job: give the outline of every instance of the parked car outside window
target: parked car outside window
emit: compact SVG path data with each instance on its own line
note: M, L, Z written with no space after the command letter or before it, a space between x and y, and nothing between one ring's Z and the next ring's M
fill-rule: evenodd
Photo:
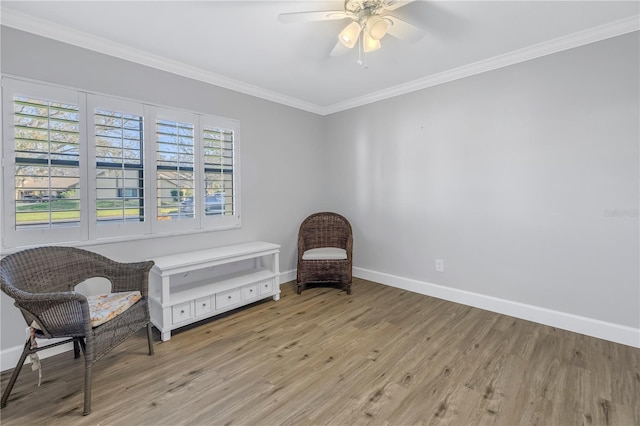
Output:
M204 203L204 210L206 215L220 214L224 213L224 193L217 193L205 196ZM193 197L185 197L180 203L180 213L184 215L193 215L194 209L194 201Z

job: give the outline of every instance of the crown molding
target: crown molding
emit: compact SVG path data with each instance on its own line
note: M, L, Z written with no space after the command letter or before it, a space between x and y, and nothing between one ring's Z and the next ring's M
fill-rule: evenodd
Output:
M435 74L416 80L328 106L321 106L252 85L198 68L194 67L99 37L94 36L77 30L6 8L2 10L1 24L10 27L126 60L256 97L320 115L328 115L449 82L588 44L640 30L640 15L636 15L507 53Z
M427 88L508 66L600 41L640 30L640 14L623 19L541 43L445 71L403 84L395 86L360 97L341 102L322 109L322 115L327 115Z
M134 48L45 20L28 15L5 7L2 11L1 21L2 25L98 52L143 65L228 89L295 108L318 114L322 113L321 108L314 104L255 86L199 68L190 66L167 58Z

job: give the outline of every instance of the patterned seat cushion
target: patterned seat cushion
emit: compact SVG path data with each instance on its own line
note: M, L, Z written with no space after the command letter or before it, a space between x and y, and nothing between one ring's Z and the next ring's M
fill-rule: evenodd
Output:
M131 292L112 293L87 296L89 306L91 323L92 327L96 327L114 318L125 311L139 300L141 299L141 294L138 290Z

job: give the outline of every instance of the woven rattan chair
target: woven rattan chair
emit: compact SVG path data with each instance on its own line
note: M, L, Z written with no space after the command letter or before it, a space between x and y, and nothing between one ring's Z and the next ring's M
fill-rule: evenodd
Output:
M328 212L314 213L306 218L300 226L298 238L297 285L297 293L301 294L307 283L341 283L347 294L351 294L352 274L352 259L353 239L351 225L346 218L336 213Z
M120 263L92 252L70 247L40 247L11 254L0 261L0 282L2 291L14 299L28 325L36 325L36 338L65 338L69 340L32 349L28 338L18 363L2 396L1 407L5 406L25 360L29 354L62 343L73 342L75 358L79 357L81 348L84 355L85 376L84 389L84 415L91 413L91 389L92 365L99 359L134 333L147 326L149 356L153 354L152 337L148 303L148 274L154 262ZM140 291L142 297L128 309L101 325L92 328L87 297L73 290L76 285L92 277L104 277L112 283L111 293L121 292Z

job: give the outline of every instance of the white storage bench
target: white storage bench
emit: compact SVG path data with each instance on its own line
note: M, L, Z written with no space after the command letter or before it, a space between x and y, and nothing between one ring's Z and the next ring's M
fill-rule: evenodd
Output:
M170 339L172 330L269 297L277 301L280 297L279 280L279 253L280 245L264 242L246 243L160 257L152 259L155 263L149 275L149 293L151 321L161 331L161 338L164 342Z

